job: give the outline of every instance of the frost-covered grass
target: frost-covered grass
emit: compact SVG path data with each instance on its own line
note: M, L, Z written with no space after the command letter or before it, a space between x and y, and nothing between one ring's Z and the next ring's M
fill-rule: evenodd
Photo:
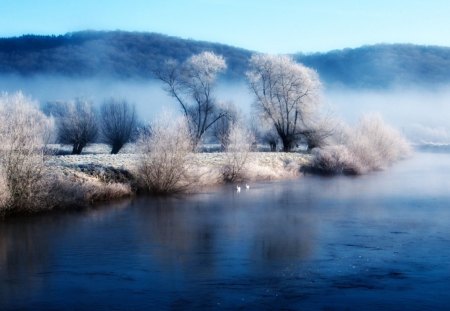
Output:
M244 179L250 181L283 179L299 176L299 168L309 163L312 159L311 155L299 153L267 152L250 152L248 155L246 170ZM47 156L46 163L53 166L64 174L71 174L75 172L78 174L90 174L94 168L107 167L128 171L132 174L138 169L140 154L128 154L120 153L116 155L104 154L70 155L60 156ZM223 183L222 168L227 163L228 157L226 153L219 152L215 153L190 153L188 159L188 163L191 168L190 170L196 172L200 178L198 182L201 185L211 185Z
M136 153L130 154L121 153L116 155L97 153L99 154L69 155L50 155L45 158L46 175L45 180L45 194L41 203L41 207L33 209L32 213L44 210L81 207L98 202L109 201L132 196L137 193L142 185L139 174L141 155ZM248 181L255 181L294 178L300 175L300 168L311 161L311 155L296 153L274 153L250 152L247 159L245 169L242 173L242 180ZM223 176L223 168L228 162L230 156L225 153L190 153L187 157L187 161L190 185L189 191L194 192L200 189L225 183ZM0 191L4 186L0 179ZM7 199L0 196L0 200ZM1 190L1 194L7 193Z

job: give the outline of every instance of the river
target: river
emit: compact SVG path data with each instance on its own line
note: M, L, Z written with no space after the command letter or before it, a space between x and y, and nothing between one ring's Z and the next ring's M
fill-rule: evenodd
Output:
M234 185L211 189L198 194L169 198L141 198L75 212L62 212L26 217L16 217L0 221L0 310L190 310L209 309L282 310L444 310L450 308L450 182L450 153L418 152L387 170L359 177L329 177L307 176L294 180L250 184L250 189L237 193Z

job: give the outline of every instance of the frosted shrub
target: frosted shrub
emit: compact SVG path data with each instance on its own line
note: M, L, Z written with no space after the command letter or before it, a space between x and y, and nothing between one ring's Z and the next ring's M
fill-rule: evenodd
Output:
M382 120L381 116L377 114L364 116L360 121L356 128L355 135L356 136L350 144L350 149L355 155L361 159L363 165L370 170L382 169L394 162L403 158L410 153L410 147L407 141L397 130L387 124Z
M46 189L44 180L45 170L43 159L43 153L45 142L49 135L50 122L38 109L32 101L21 93L10 95L5 93L0 96L0 139L1 143L0 148L0 188L2 188L2 194L0 198L1 209L5 212L15 210L34 210L42 207Z
M225 181L230 182L236 181L244 179L245 171L245 167L252 144L254 138L250 131L240 124L236 123L231 126L229 131L228 138L228 144L226 148L225 164L222 170L222 174Z
M371 171L383 169L395 162L409 155L411 151L409 144L403 136L395 129L384 122L379 114L371 114L361 118L355 128L351 128L344 124L337 128L333 136L334 145L314 150L314 156L313 167L325 173L344 173L363 174Z
M141 156L138 174L141 182L147 191L157 194L166 194L188 190L192 182L190 179L188 162L193 146L187 122L185 117L174 118L167 114L165 114L151 125L151 133L144 134L139 138L138 146Z
M360 173L361 169L360 165L358 160L353 157L353 156L345 146L341 145L336 145L332 146L328 146L321 148L316 148L312 150L313 160L313 168L321 173L328 174L356 174Z

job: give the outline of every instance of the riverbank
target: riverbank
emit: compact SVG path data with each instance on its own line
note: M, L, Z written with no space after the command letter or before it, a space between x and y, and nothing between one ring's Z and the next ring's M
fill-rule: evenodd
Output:
M140 155L135 153L122 153L114 155L102 153L90 153L81 155L51 155L46 157L45 163L56 180L53 184L52 197L59 197L54 202L62 207L91 204L119 199L136 195L142 191L139 182L139 165ZM298 153L266 152L252 152L247 155L247 159L242 170L242 178L239 183L248 183L269 180L291 179L300 176L301 168L311 163L312 158L310 154ZM194 176L189 192L196 192L200 189L225 184L222 173L229 157L226 153L216 152L212 153L194 153L189 156L189 170Z

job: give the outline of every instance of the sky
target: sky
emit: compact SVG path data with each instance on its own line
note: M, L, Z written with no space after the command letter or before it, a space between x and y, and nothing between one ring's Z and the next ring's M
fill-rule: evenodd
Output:
M155 32L185 38L223 43L260 52L270 53L319 52L378 43L407 43L431 45L450 46L450 1L446 0L308 0L132 0L0 0L0 37L19 36L23 34L60 34L82 30L117 30Z

